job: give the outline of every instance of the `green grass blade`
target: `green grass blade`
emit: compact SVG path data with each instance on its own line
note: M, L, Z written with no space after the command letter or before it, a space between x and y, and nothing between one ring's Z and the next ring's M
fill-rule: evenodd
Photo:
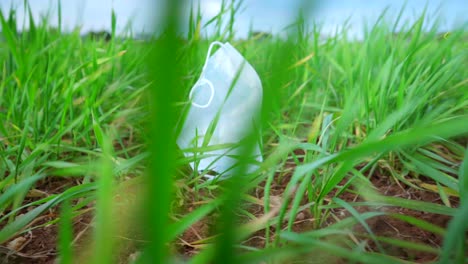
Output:
M72 250L73 233L72 216L72 211L69 199L63 201L62 206L60 221L60 225L58 242L59 258L61 264L71 264L73 259Z
M96 207L96 226L94 231L93 250L94 254L92 259L93 263L113 263L115 256L114 248L115 240L113 235L115 232L113 216L114 212L113 207L114 186L113 161L114 156L111 143L111 139L104 134L100 134L102 138L101 147L103 151L100 166L100 172L97 181L98 183Z

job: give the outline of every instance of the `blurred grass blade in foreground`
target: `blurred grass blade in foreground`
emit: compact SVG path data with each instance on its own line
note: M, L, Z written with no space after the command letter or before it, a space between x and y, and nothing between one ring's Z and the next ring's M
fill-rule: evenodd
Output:
M180 0L170 1L161 1L157 7L165 7L163 11L157 12L163 15L158 20L154 19L154 25L160 23L160 27L155 26L154 30L157 35L156 40L152 43L151 54L147 60L149 80L151 84L149 88L148 101L150 114L147 121L148 126L147 135L150 157L148 161L148 170L145 177L145 188L142 212L143 230L148 242L139 263L169 263L168 231L170 207L172 200L175 153L175 121L178 117L174 107L177 94L182 92L180 85L181 76L180 69L183 62L177 59L183 42L178 36L180 14L185 1Z

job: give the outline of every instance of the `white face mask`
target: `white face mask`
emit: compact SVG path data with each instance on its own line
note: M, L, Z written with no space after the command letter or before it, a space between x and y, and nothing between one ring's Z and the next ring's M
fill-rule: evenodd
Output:
M200 171L208 170L216 172L223 178L231 175L238 161L236 157L243 153L240 148L232 145L240 143L248 134L253 132L258 139L252 153L252 162L247 165L247 173L255 171L262 160L260 126L260 113L262 101L262 86L258 74L236 49L228 43L214 42L209 47L207 58L200 77L189 93L191 103L177 143L187 157L194 157L194 148L200 148L196 150L197 160L190 163L191 167ZM210 57L212 49L216 44L221 47ZM210 128L215 122L216 126L210 135ZM217 115L219 115L218 122L214 121ZM221 147L221 145L230 144L230 146ZM192 149L192 152L184 151L186 149Z

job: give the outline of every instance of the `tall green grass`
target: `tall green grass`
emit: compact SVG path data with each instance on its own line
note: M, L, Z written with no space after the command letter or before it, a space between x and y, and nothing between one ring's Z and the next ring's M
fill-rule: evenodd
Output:
M199 8L192 8L186 37L178 34L181 25L178 17L181 1L168 1L162 34L149 42L118 37L115 30L117 17L112 12L112 38L109 42L84 38L76 31L66 33L48 26L48 17L36 22L26 4L25 12L29 17L29 30L19 35L14 11L1 10L0 17L3 39L0 43L0 226L0 243L4 243L31 230L50 224L60 223L58 247L61 262L69 263L83 255L82 259L96 263L114 263L122 259L118 252L122 243L120 221L138 230L130 240L141 241L134 250L142 252L137 263L172 263L180 254L174 249L178 237L194 223L209 218L216 222L213 233L203 241L204 248L186 262L194 263L260 263L284 263L288 261L317 263L334 261L402 263L412 259L398 259L387 252L386 245L438 255L440 263L462 263L467 261L466 249L467 185L466 137L468 133L468 98L466 32L463 27L441 37L437 23L425 30L425 15L395 34L401 18L389 23L384 13L374 26L366 30L362 41L349 39L346 29L322 41L320 27L307 27L301 15L290 27L288 38L273 37L264 39L251 33L246 40L235 39L235 14L242 8L242 2L223 2L219 14L204 24ZM257 70L264 88L263 121L264 161L257 173L244 178L242 163L233 178L223 181L205 182L201 173L186 168L191 159L184 158L175 145L177 120L183 115L189 89L199 77L209 43L214 40L231 42ZM383 215L401 220L418 228L445 237L442 248L376 235L366 221ZM395 183L438 194L442 203L387 196L376 191L370 179L383 172ZM86 252L72 252L72 218L87 212L88 206L95 210L93 241ZM406 215L386 212L380 207L396 207L453 217L447 228ZM295 220L304 209L313 217L310 231L294 232ZM254 234L266 239L264 248L247 247L242 242ZM60 179L66 179L70 186L53 194L44 186ZM50 209L59 215L56 219L39 225L33 221ZM329 225L331 219L339 219L335 209L344 209L351 215ZM341 194L354 193L361 198L360 202L345 201ZM252 204L261 205L264 213L255 215L247 210ZM274 192L273 185L286 181L287 185L280 195ZM206 37L201 33L208 26L215 27L214 34ZM352 228L360 224L367 235L356 234ZM130 201L123 206L116 201L126 196ZM356 209L368 205L369 211L361 213ZM135 214L136 221L127 220L127 214ZM135 200L129 186L137 189ZM369 242L378 246L374 249L368 247ZM39 198L33 195L40 188ZM460 198L458 206L452 203Z

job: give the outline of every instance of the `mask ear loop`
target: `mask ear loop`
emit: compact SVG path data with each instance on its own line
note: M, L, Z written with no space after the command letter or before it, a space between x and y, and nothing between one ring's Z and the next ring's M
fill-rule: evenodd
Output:
M189 99L192 100L192 105L196 107L203 108L207 108L211 103L214 97L215 90L214 89L212 82L207 79L203 78L200 78L195 85L191 90L189 94ZM203 85L203 84L207 84L209 86L211 95L207 103L202 105L199 104L193 101L192 98L193 94L196 89L197 88Z
M192 102L192 105L199 108L207 108L211 103L214 97L215 91L212 82L205 78L204 79L204 75L202 75L200 78L192 88L189 94L189 100L193 101ZM200 85L206 84L209 86L211 95L207 103L202 105L201 105L197 103L192 100L193 94L197 87L202 86ZM223 42L215 41L210 44L208 51L203 68L202 69L202 74L204 74L206 68L207 66L208 60L211 54L213 48L216 44L222 47L224 46Z

